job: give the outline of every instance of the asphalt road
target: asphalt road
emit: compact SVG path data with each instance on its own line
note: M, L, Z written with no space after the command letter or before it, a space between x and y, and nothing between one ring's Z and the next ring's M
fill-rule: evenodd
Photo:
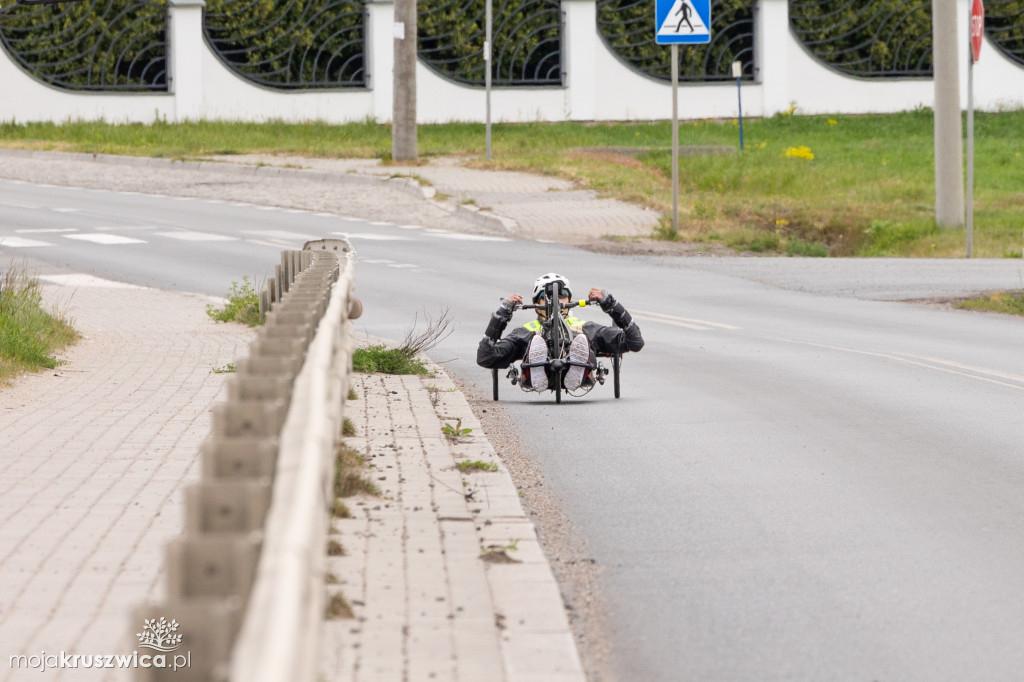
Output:
M623 399L614 400L610 385L559 405L504 383L503 398L554 492L593 549L611 619L612 663L619 680L1016 680L1024 666L1024 457L1024 357L1024 321L858 297L891 298L1020 285L1020 261L929 261L927 267L899 261L764 261L615 258L548 244L499 240L246 206L0 183L0 247L55 266L140 284L219 295L244 274L269 274L281 248L297 248L305 238L347 233L359 252L357 291L367 309L356 327L378 336L402 339L417 318L451 308L455 331L431 356L489 393L491 375L474 364L476 345L500 295L528 291L535 275L554 270L569 275L578 292L597 285L614 293L637 318L648 346L623 364ZM599 310L579 314L601 320Z

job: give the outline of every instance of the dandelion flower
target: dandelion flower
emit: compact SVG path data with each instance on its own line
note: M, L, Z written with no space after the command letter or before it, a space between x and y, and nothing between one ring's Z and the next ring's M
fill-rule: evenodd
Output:
M786 149L784 155L787 157L796 158L800 158L808 160L814 160L814 155L807 146L798 146L796 147L790 147Z
M828 119L828 124L831 125L836 125L837 123L837 121L833 119Z

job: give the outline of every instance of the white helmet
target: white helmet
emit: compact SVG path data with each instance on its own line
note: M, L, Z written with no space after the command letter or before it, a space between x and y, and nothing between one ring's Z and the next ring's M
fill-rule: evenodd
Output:
M560 295L571 297L572 288L568 279L556 273L548 273L538 278L535 282L533 292L533 301L536 302L545 291L548 286L555 282L559 282Z

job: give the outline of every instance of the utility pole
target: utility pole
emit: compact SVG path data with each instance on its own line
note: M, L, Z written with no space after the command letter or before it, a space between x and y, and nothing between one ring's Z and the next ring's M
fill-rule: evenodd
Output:
M392 160L397 161L406 161L417 160L416 85L417 43L417 0L395 0L394 51L392 135Z
M941 228L963 228L965 212L963 169L963 154L959 84L959 70L961 55L957 48L957 0L932 0L933 22L934 121L935 193L937 225Z

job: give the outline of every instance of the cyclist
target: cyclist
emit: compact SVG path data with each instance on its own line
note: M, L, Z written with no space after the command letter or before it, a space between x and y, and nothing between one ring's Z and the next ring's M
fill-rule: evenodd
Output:
M511 318L517 304L522 304L524 298L517 292L501 300L500 306L491 318L478 348L477 361L482 367L504 369L522 358L530 364L547 362L548 350L545 340L538 333L547 311L542 307L536 309L538 318L514 329L502 339L502 334ZM595 351L608 354L619 354L629 351L639 351L645 346L640 330L628 311L607 291L593 287L588 294L589 299L598 301L603 311L608 313L616 327L607 326L571 317L567 308L561 311L574 336L569 348L569 358L576 362L594 362ZM553 283L558 282L560 301L568 303L572 295L572 288L568 279L556 273L548 273L536 279L533 290L533 303L543 304L551 293ZM594 380L588 369L574 365L566 372L564 383L565 389L574 390L583 385L592 385ZM537 372L531 377L528 368L523 368L523 386L536 391L548 390L549 378L546 373Z

